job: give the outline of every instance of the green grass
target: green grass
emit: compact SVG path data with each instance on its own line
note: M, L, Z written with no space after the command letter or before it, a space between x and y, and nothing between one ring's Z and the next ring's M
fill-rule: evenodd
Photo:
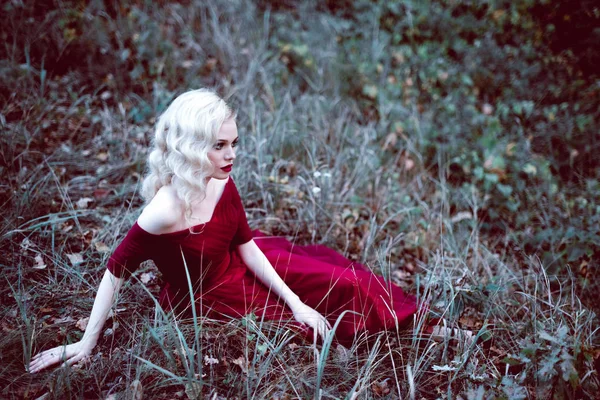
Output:
M341 8L305 2L287 8L270 2L220 1L185 5L142 3L103 9L70 1L41 14L30 4L3 6L12 17L2 31L6 56L0 62L0 205L0 263L5 283L0 290L0 398L133 397L141 387L147 398L490 398L591 398L598 389L597 273L599 188L597 166L587 161L596 150L598 77L579 69L576 50L552 53L553 37L531 8L545 6L539 1L497 2L356 2ZM107 258L139 214L142 203L138 191L154 119L178 92L201 86L216 87L236 108L242 145L234 175L253 227L303 243L324 243L427 301L451 325L472 329L485 345L461 346L452 339L437 343L422 332L427 321L419 315L412 330L359 338L349 350L328 341L315 349L284 322L267 322L252 317L220 322L199 315L187 320L164 314L156 304L160 279L144 284L135 278L127 285L89 364L28 375L23 367L38 350L78 339L82 334L74 324L88 315ZM71 263L72 254L82 255L82 263ZM157 271L147 264L138 273Z

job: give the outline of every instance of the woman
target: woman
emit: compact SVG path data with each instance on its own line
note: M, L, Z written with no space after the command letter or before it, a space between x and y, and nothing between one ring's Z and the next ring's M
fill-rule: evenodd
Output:
M143 194L148 202L139 218L111 257L97 293L85 333L80 341L41 352L30 361L29 370L34 373L60 362L70 365L91 354L113 302L124 281L143 260L153 259L166 281L159 300L164 309L186 313L193 305L204 315L239 317L251 312L270 320L295 320L297 324L324 338L338 317L343 316L334 337L342 343L350 343L357 334L367 331L371 333L407 325L417 310L416 298L404 295L400 288L390 285L359 264L354 264L334 251L323 246L294 246L282 238L253 237L238 193L230 174L235 161L238 133L234 114L224 101L211 91L202 89L187 92L176 98L159 119L156 126L154 148L148 159L149 172L144 181Z

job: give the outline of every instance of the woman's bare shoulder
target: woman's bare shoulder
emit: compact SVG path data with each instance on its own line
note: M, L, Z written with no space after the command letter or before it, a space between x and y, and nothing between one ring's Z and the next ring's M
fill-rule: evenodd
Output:
M176 225L180 222L183 217L183 203L178 197L175 189L170 186L163 186L152 199L144 208L137 221L139 226L146 231L155 235L171 232Z

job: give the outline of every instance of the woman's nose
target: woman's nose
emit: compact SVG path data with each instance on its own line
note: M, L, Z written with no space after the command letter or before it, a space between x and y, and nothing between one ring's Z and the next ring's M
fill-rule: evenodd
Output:
M233 148L229 148L228 152L226 154L226 159L229 160L234 160L236 157L235 153L235 149Z

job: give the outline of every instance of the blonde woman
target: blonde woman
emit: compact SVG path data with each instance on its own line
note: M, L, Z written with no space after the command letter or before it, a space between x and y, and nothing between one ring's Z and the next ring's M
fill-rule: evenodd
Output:
M335 333L336 340L347 345L360 333L394 329L408 325L418 308L414 296L406 296L401 289L374 275L362 265L354 263L325 246L294 246L284 238L253 236L247 222L242 202L230 174L235 165L239 137L234 114L227 104L212 91L201 89L187 92L177 97L156 123L154 147L148 158L148 172L143 185L143 194L148 202L140 216L111 257L97 293L86 330L81 341L41 352L31 359L29 370L33 373L59 363L70 365L90 355L96 344L109 311L123 282L144 260L153 259L162 274L164 282L159 301L165 310L186 314L193 305L203 315L214 317L239 317L251 312L270 320L291 320L306 333L325 337L338 317L342 319Z

